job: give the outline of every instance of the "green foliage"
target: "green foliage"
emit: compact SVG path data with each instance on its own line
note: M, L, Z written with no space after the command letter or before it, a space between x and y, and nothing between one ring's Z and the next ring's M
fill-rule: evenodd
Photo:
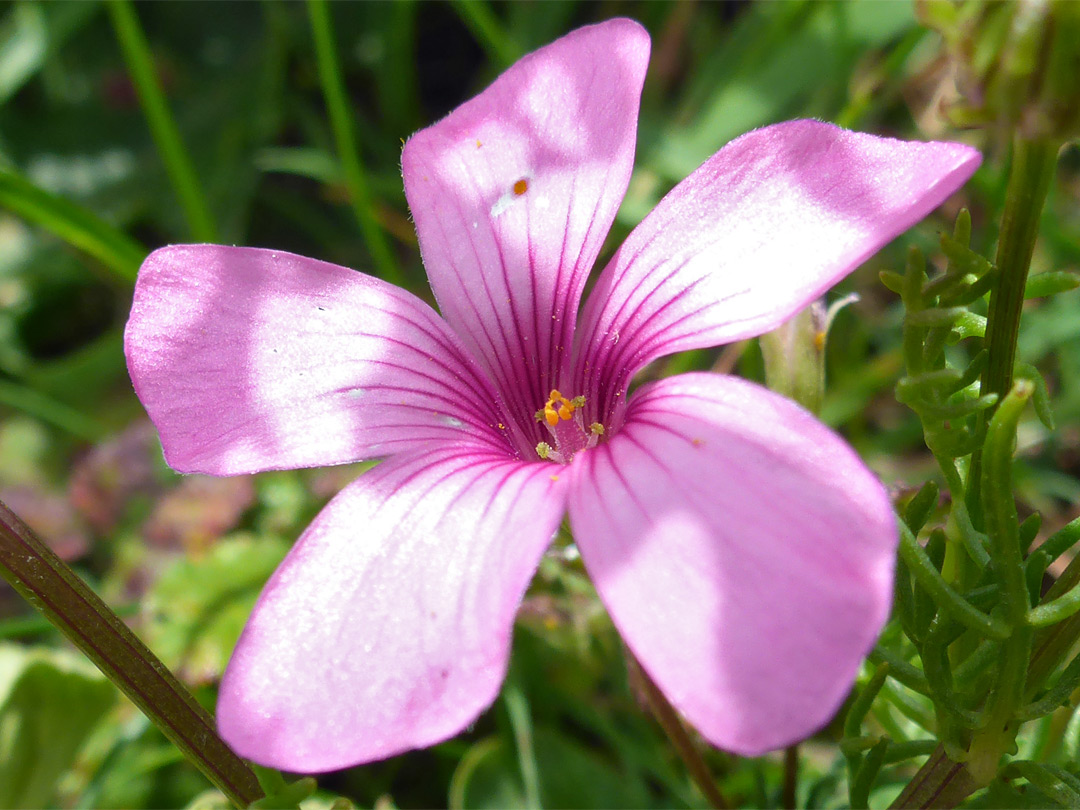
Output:
M55 799L57 779L71 766L87 737L116 700L116 689L91 665L77 655L67 651L35 650L0 642L0 808L31 808L49 806Z

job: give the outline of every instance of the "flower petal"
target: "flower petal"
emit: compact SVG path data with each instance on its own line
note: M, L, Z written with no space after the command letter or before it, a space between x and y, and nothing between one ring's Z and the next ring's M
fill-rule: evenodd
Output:
M527 464L486 453L441 453L434 456L400 456L379 465L344 490L317 517L267 585L232 657L221 686L216 718L222 735L239 754L262 764L297 772L322 772L382 758L447 739L472 721L496 696L505 673L514 616L540 558L558 526L565 506L565 480L559 482L550 463Z
M413 295L381 281L346 268L282 252L208 245L171 246L151 253L140 270L124 341L129 369L137 394L160 432L167 460L174 470L222 475L349 462L467 438L508 447L499 430L495 390L436 313Z
M586 567L624 640L674 706L714 745L746 755L756 755L803 738L827 722L850 688L860 663L888 617L897 534L890 502L883 488L846 443L799 406L754 384L721 375L687 374L648 385L631 399L625 425L608 443L575 457L569 504L571 524Z
M631 20L619 19L579 29L518 61L483 92L438 123L414 135L405 146L402 159L406 195L415 221L424 261L441 312L491 374L501 392L520 413L532 414L545 400L568 360L582 287L624 195L632 168L639 100L650 49L645 29Z
M676 187L632 233L603 272L585 307L576 347L577 391L594 398L600 420L617 405L612 399L644 364L669 353L719 344L754 336L776 327L945 200L975 171L981 159L977 151L961 144L905 142L848 131L820 122L802 119L755 130L728 144Z

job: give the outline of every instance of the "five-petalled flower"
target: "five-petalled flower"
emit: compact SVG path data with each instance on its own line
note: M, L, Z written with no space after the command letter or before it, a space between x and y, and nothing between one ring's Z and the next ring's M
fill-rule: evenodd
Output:
M976 151L958 144L900 142L803 119L764 128L730 142L666 196L614 254L579 313L582 289L629 182L649 39L639 24L621 18L578 30L517 62L481 94L406 142L402 161L405 189L440 314L404 290L352 270L281 252L203 245L166 247L149 256L140 272L125 344L134 386L159 430L168 462L179 471L226 475L385 458L347 487L319 514L266 586L223 678L218 708L220 732L246 758L293 771L320 772L392 755L452 737L493 701L505 674L515 611L565 512L596 590L630 649L677 709L710 741L730 750L753 755L798 740L829 720L889 613L896 530L887 494L846 443L798 406L749 382L716 374L684 374L630 389L635 372L665 354L753 337L778 325L957 190L980 163Z

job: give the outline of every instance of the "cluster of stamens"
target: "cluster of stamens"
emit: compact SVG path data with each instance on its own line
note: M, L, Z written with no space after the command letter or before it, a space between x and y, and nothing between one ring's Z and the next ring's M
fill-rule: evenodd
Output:
M535 413L536 420L545 424L554 442L554 446L546 442L539 442L535 448L539 458L565 464L572 458L573 454L580 450L595 447L604 432L604 426L597 422L592 423L586 431L581 411L585 403L585 397L580 395L571 399L567 398L556 389L552 389L544 406Z

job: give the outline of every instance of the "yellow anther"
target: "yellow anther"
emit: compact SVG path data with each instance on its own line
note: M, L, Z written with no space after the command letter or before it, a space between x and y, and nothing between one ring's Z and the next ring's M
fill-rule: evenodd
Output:
M545 419L550 426L555 427L559 421L559 415L550 403L544 407L544 415Z
M560 404L558 408L558 415L563 420L567 420L571 419L574 408L569 404Z

